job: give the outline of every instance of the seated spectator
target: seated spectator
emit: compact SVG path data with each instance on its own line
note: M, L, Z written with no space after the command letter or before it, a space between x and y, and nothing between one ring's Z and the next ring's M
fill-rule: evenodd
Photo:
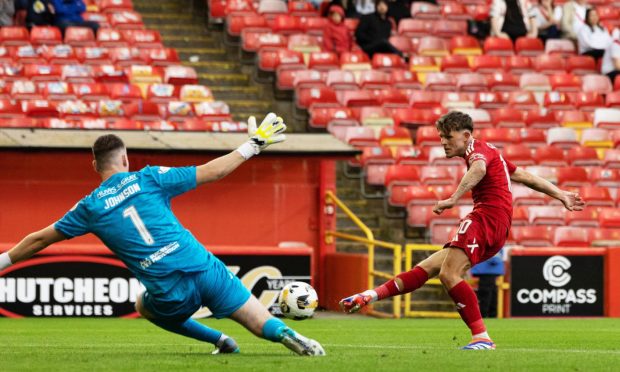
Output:
M99 27L99 23L83 20L82 15L86 10L86 6L82 0L50 0L50 5L52 6L52 10L54 14L54 25L60 28L63 33L66 28L71 26L88 27L92 29L95 34Z
M536 24L539 38L544 42L548 39L560 38L560 25L562 17L562 8L559 6L555 6L553 0L539 0L539 4L533 8L533 14Z
M388 17L394 19L397 27L401 19L407 18L411 18L411 3L407 0L389 0L388 7Z
M13 25L13 18L15 13L14 0L0 0L0 26L9 26Z
M616 77L620 75L620 28L615 28L612 34L612 42L605 51L602 59L601 72L606 75L611 79L612 85Z
M389 41L393 27L393 21L387 17L388 7L387 0L377 0L376 5L376 12L368 15L362 16L355 32L356 41L363 51L371 57L376 53L390 53L397 54L404 58L403 53L392 45Z
M612 42L611 36L607 30L600 25L598 13L595 8L591 8L586 11L586 24L578 31L578 39L579 53L583 55L588 55L594 57L597 61L601 59L606 50Z
M537 37L537 29L532 7L528 0L493 0L490 11L491 23L491 35L496 37L509 38L514 42L517 38L525 36L532 37Z
M572 40L576 40L580 29L584 26L586 17L586 11L588 8L587 0L573 0L565 3L563 7L562 14L561 29L564 37Z
M337 5L342 7L345 11L345 18L359 18L360 14L357 11L353 0L332 0L330 1L325 1L321 4L320 8L320 13L322 17L328 17L328 12L332 5Z
M348 29L344 24L345 12L343 8L337 5L332 5L329 10L329 23L323 37L323 48L327 51L338 53L346 52L350 51L353 44L352 37Z
M48 0L26 0L26 18L25 22L27 27L40 26L47 26L52 25L53 21L53 16L49 5Z

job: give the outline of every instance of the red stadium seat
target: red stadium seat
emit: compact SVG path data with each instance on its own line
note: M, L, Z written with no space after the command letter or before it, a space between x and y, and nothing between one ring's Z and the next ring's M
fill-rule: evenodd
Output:
M340 70L332 70L328 71L325 82L330 87L335 90L344 89L357 89L358 85L356 81L355 76L352 71Z
M342 90L336 92L339 101L343 106L350 107L373 106L378 106L378 101L377 97L373 95L370 91L364 90Z
M337 54L329 52L313 52L309 54L308 64L308 68L311 69L321 70L322 71L340 68L340 64L339 59Z
M91 47L79 47L75 49L76 57L85 64L90 65L108 65L112 63L112 61L109 54L109 50L107 48Z
M43 93L46 99L53 101L62 101L66 100L77 99L77 95L73 91L72 86L65 82L61 81L57 81L53 82L47 82L43 87Z
M379 135L379 141L382 146L412 146L412 141L410 133L408 129L401 127L388 126L380 129ZM362 114L363 116L364 107L362 110Z
M129 103L138 102L142 100L142 92L140 88L136 85L130 84L112 84L109 89L110 98L123 101L125 103Z
M390 192L388 198L388 204L392 206L401 207L405 207L409 205L434 205L437 200L436 196L429 188L424 186L410 185L411 186L395 187Z
M78 83L73 85L73 90L78 96L80 100L87 101L97 101L109 98L109 95L105 85L96 83Z
M25 27L17 26L5 26L0 29L0 44L7 46L22 46L30 44L30 37L28 31Z
M589 239L592 246L597 247L616 247L620 246L620 230L616 229L597 228L589 230Z
M531 110L527 112L526 119L526 123L528 127L533 128L539 129L544 128L549 128L556 127L560 125L560 123L555 117L551 111L547 111L547 112L539 110ZM545 142L545 138L543 134L543 142Z
M593 184L597 186L612 187L616 188L620 187L620 171L617 169L595 168L590 170L590 179Z
M409 108L409 98L400 90L393 88L387 88L389 89L371 90L371 92L377 99L380 105L387 109L398 108Z
M514 227L512 230L513 237L518 244L528 247L548 247L553 246L553 235L555 228L551 226L524 226L522 227Z
M574 75L570 74L563 73L550 76L549 80L553 91L562 92L578 92L581 90L582 82L579 76Z
M419 19L412 19L406 18L402 19L398 25L398 34L408 37L421 37L426 36L432 33L432 29L433 23L427 20Z
M525 226L529 224L529 218L528 214L529 208L525 206L517 206L513 208L512 226Z
M295 16L313 18L318 18L318 12L310 2L302 1L288 1L288 13Z
M286 35L289 35L297 33L302 33L304 30L299 17L293 16L286 14L278 14L270 23L271 28L273 32Z
M582 186L579 191L580 196L583 198L587 205L591 206L610 207L615 207L615 203L607 187L593 186Z
M613 208L605 208L600 211L599 216L599 227L604 228L611 228L616 229L620 228L620 210Z
M532 156L532 152L530 148L524 144L508 144L503 148L502 152L505 159L509 161L518 166L527 166L534 165L535 163Z
M169 84L177 85L196 84L198 83L198 79L196 71L193 68L184 66L176 65L178 66L169 66L165 68L164 81Z
M533 93L529 91L514 91L509 93L509 100L508 102L511 108L518 110L534 110L539 108L538 102L536 100Z
M587 230L582 228L570 227L562 226L557 228L554 233L554 237L553 242L554 246L561 247L590 247L590 241Z
M597 128L587 128L582 131L581 139L581 143L583 146L601 148L610 148L614 147L614 143L612 139L611 133L607 129Z
M424 151L418 146L400 146L396 148L394 156L397 164L401 164L403 165L407 164L414 165L424 165L428 164L428 153Z
M396 69L407 68L406 64L403 59L399 56L395 54L389 54L377 53L373 55L372 61L372 65L373 69L377 69L390 72L392 69Z
M385 181L384 185L390 193L396 192L396 189L402 189L406 186L420 186L420 174L417 166L411 165L390 165L385 175Z
M388 110L382 107L378 106L366 106L360 105L363 107L359 107L359 117L360 123L364 126L379 126L377 127L393 126L393 120Z
M435 58L428 56L411 56L410 61L409 69L414 72L437 72L441 70Z
M501 109L494 110L491 114L493 121L497 127L514 128L522 128L526 126L525 120L525 116L523 112L519 110L511 108L499 108Z
M520 84L519 78L509 73L497 72L487 76L487 82L491 91L502 91L500 92L519 90Z
M485 54L491 55L506 56L510 56L514 54L513 48L513 44L511 40L497 37L488 37L484 42L483 49L484 47Z
M557 178L557 182L560 187L580 187L585 185L589 185L589 180L588 175L585 169L580 167L574 166L569 167L563 167L558 169Z
M544 195L525 186L518 184L514 184L512 188L512 192L513 200L515 206L522 205L545 205L546 201Z
M551 86L548 78L546 75L538 73L526 73L521 76L520 81L520 85L521 89L535 91L547 91L551 90Z
M459 110L469 115L472 119L474 123L475 128L480 129L485 128L489 128L493 127L492 119L490 113L485 109L477 108L479 109L472 109L464 108Z
M351 109L343 107L318 107L310 109L309 114L310 114L309 125L314 128L327 128L333 126L350 126L359 125L358 121L353 114Z
M417 145L422 147L433 146L438 146L441 144L440 139L438 135L437 130L434 126L423 126L417 129L415 141Z
M79 64L77 57L72 47L68 45L59 44L54 46L46 47L43 52L43 56L48 60L50 64L55 65L75 65Z
M452 20L460 20L464 21L470 19L470 15L468 14L464 5L454 2L449 2L443 4L441 8L441 12L443 17L444 18Z
M449 47L451 54L456 55L478 55L482 54L482 50L478 41L478 40L471 36L459 35L461 36L453 36L450 41Z
M594 74L598 72L596 67L596 63L593 57L589 56L584 56L580 55L578 56L571 56L567 58L566 62L566 66L567 72L572 74L579 75Z
M317 105L325 107L329 106L334 107L339 106L338 101L334 90L327 87L314 87L310 88L300 88L296 89L296 104L299 109L308 109L313 105Z
M294 69L299 69L305 67L303 54L300 52L290 50L282 48L283 49L262 49L258 51L257 59L258 57L257 67L262 71L272 72L276 71L279 67L283 69L289 68Z
M454 36L458 36L463 35L467 33L467 22L464 20L442 20L434 23L433 32L432 34L443 38L450 38Z
M575 108L574 104L570 100L567 94L554 91L550 92L545 92L543 102L544 107L548 110L574 110Z
M564 225L565 221L565 215L563 206L531 206L528 208L529 222L532 225L553 225L560 226Z
M443 93L441 103L442 107L449 109L457 109L461 110L468 109L472 109L475 105L474 101L474 97L471 93L465 92L453 92L447 91ZM489 122L488 126L492 126Z
M483 91L488 91L488 86L487 81L484 75L476 73L468 73L464 74L457 75L457 86L460 91L474 92Z
M7 99L0 99L0 118L4 119L19 118L24 117L24 113L22 109L21 105L14 101Z
M590 127L592 126L592 122L586 114L585 112L576 110L563 110L559 111L555 111L554 114L555 118L560 122L562 126L566 127L579 128Z
M441 71L443 72L452 73L467 72L471 71L467 57L460 55L450 55L442 58L441 61Z
M598 208L591 207L587 207L580 211L573 211L565 213L565 221L568 226L577 227L598 227Z
M60 31L57 27L47 26L36 26L31 28L30 35L30 40L31 44L35 46L44 45L54 45L62 43L62 36Z
M606 150L603 161L604 161L604 166L607 168L620 168L620 150L612 149L608 149L610 150Z
M163 46L161 36L159 32L155 30L123 30L122 33L124 39L132 46L140 48L162 48Z
M204 119L208 121L232 121L229 105L222 101L205 101L205 102L194 103L194 111L197 117Z
M126 47L130 44L125 40L125 36L120 30L109 28L100 28L97 32L97 41L100 46L108 48L115 47Z
M368 56L364 53L360 51L354 52L345 52L340 54L340 65L342 69L356 70L360 70L371 69L371 65Z
M160 106L156 103L152 102L135 102L126 105L123 107L125 116L129 118L133 121L157 121L162 120L162 114Z
M425 36L420 39L417 50L417 53L422 56L440 57L445 56L449 54L448 46L445 40L441 38L433 36Z
M412 43L410 38L405 36L395 35L396 36L391 36L389 39L390 44L391 44L397 49L406 55L407 55L411 54L414 50ZM400 62L402 62L402 59L400 59ZM401 23L404 21L402 19Z
M555 167L563 167L568 166L568 162L565 158L563 150L557 147L551 146L543 146L536 149L534 153L534 158L539 166L540 165Z
M40 81L56 81L60 79L62 74L62 70L61 66L55 65L28 64L24 67L24 71L25 77L35 82Z
M527 73L531 73L535 72L531 57L526 56L522 56L518 55L516 56L512 56L505 59L506 70L511 73L519 75Z
M129 11L133 11L133 5L131 0L101 0L99 3L99 9L103 12Z
M537 72L550 75L555 74L560 74L565 73L566 69L565 61L561 56L555 55L550 55L545 54L534 57L533 64Z
M515 142L518 138L518 130L511 128L485 128L478 131L477 137L485 142L490 143L499 148L502 148L506 146Z
M499 71L503 70L503 65L502 58L498 56L488 55L482 55L473 57L472 70L482 73L495 73Z
M536 56L544 53L544 45L541 40L542 39L537 38L523 37L518 37L515 43L515 50L518 55L531 56Z
M299 70L293 79L293 86L296 88L301 88L320 87L325 86L325 84L327 73L317 70Z
M360 71L358 77L359 84L362 88L369 89L383 89L391 87L391 79L389 74L385 72L373 70L367 71Z
M457 87L456 84L456 80L454 76L450 74L442 73L428 73L426 76L425 85L425 89L433 91L455 91Z
M451 185L455 183L455 175L450 172L449 167L439 166L423 166L420 170L420 179L423 184L428 186L435 185Z
M152 102L157 103L165 103L176 100L179 100L178 91L175 90L175 86L171 84L152 84L148 86L146 93L146 99Z
M598 157L596 150L594 148L579 146L575 146L568 149L567 156L572 166L586 167L595 166L602 166L602 161Z
M390 72L391 81L394 88L399 89L421 89L421 85L417 78L417 75L409 71L401 69L395 69Z
M606 96L605 102L607 107L614 108L620 108L620 91L616 91L608 94Z
M429 161L431 165L436 166L445 166L456 167L455 170L465 165L464 159L459 157L447 158L445 151L442 146L434 146L429 149Z
M226 26L226 30L229 35L236 38L240 36L243 29L247 29L268 30L269 26L266 21L264 17L256 14L238 13L232 13L227 16Z
M140 56L138 49L136 48L115 47L109 49L109 53L112 63L117 66L123 67L127 67L133 65L137 65L144 64Z
M440 107L443 96L441 92L421 91L412 91L410 94L410 100L412 108L431 108Z
M430 225L430 220L433 215L433 205L411 205L407 207L407 225L411 227L422 228L428 228Z
M556 128L550 128L547 133L547 143L561 148L566 149L570 148L579 144L577 137L577 133L571 128L565 128L560 127Z
M601 128L616 129L620 128L620 109L602 108L594 110L594 118L593 123L595 127Z
M568 95L569 99L575 106L578 110L587 111L593 111L598 108L602 108L606 106L602 95L596 92L578 92L569 94Z
M583 75L583 84L582 88L584 92L596 92L600 94L606 94L611 93L613 89L610 80L606 76L602 75L593 74Z
M363 168L363 172L365 176L366 183L370 185L379 186L384 186L385 176L390 165L394 164L394 159L392 158L392 154L389 148L377 147L365 147L360 158L360 164Z
M437 19L441 18L441 7L430 3L412 3L411 8L411 17L415 19Z
M576 53L575 43L573 41L566 39L548 39L545 45L545 54L557 55L565 57L571 56Z

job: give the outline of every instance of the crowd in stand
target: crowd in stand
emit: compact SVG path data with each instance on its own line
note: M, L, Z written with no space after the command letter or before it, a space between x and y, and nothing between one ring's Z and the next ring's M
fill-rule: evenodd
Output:
M73 26L90 27L95 33L100 26L95 22L83 20L82 14L87 10L83 0L0 0L0 26L10 26L14 25L31 27L36 26L56 26L63 32L68 27Z
M520 37L537 37L545 41L549 39L564 38L574 41L580 54L592 56L601 66L601 72L613 80L620 72L620 32L617 28L613 30L601 24L596 8L588 6L587 0L570 0L562 6L556 6L552 0L540 0L535 3L529 0L493 0L490 10L490 35L502 38L510 38L513 42ZM324 50L340 53L350 51L355 43L371 57L375 53L393 53L408 58L388 41L390 36L395 34L398 24L402 19L411 17L410 12L411 4L416 1L402 0L334 0L317 5L323 9L322 13L330 19L329 31L324 34ZM343 22L345 18L359 18L359 23L355 32L355 40L348 34Z

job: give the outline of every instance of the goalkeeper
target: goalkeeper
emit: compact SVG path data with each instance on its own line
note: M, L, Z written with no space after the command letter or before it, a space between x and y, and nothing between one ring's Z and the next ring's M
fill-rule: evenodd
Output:
M271 144L284 141L286 127L281 118L270 112L257 129L254 116L248 120L249 140L230 153L199 166L172 168L161 166L148 166L136 172L129 172L129 162L125 146L120 138L112 134L99 137L93 145L93 166L102 179L101 185L81 200L57 222L39 231L30 234L9 251L0 255L0 271L14 263L23 261L53 243L92 232L120 258L147 289L136 302L136 310L154 324L168 331L214 344L214 353L234 353L239 351L238 344L231 338L190 318L202 306L207 306L216 318L228 317L240 323L257 336L280 343L300 355L316 356L325 354L320 344L295 332L278 319L273 317L227 268L219 259L205 249L180 223L171 211L170 199L203 184L219 180L233 171L244 162Z

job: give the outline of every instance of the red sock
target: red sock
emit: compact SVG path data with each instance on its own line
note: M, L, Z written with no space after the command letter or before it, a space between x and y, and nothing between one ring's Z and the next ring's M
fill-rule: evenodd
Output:
M462 319L470 329L473 335L485 332L486 328L482 319L477 298L475 293L468 283L463 280L448 291L449 294L453 300L457 305L457 309Z
M378 296L379 300L389 297L411 292L421 287L428 279L428 275L426 271L418 266L409 271L398 275L395 277L401 279L404 288L399 288L396 284L394 279L390 280L378 287L374 289Z

